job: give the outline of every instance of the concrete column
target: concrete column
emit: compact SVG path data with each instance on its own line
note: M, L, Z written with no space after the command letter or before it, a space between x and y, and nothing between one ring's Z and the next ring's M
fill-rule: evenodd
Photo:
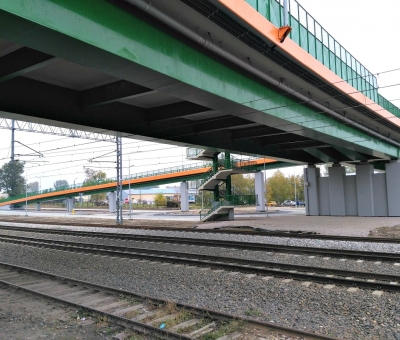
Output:
M72 212L72 211L74 208L74 198L67 198L66 201L67 210L68 212Z
M111 213L115 213L116 211L116 193L114 192L110 192L108 198L109 196L109 212Z
M232 175L230 175L226 178L225 185L226 187L225 196L229 196L232 195Z
M36 202L36 211L40 211L41 209L41 203L40 202Z
M395 160L390 163L386 163L386 180L387 192L388 212L388 216L392 217L396 216L400 216L400 179L399 181L400 175L400 160Z
M188 183L186 182L181 182L180 188L181 194L181 210L182 212L189 211L189 207L188 190Z
M264 177L264 173L260 171L255 173L255 193L257 196L257 200L256 211L259 212L264 212L265 210L265 190Z
M356 182L357 200L358 216L375 216L374 207L373 182L373 177L374 169L372 164L362 163L356 166Z
M329 188L330 210L331 216L346 216L345 194L344 181L345 172L345 168L338 164L334 164L332 167L328 168L329 178Z
M318 178L320 177L320 169L314 165L310 165L304 169L304 187L305 185L304 191L305 195L306 215L309 216L320 216L319 203Z
M215 175L218 171L218 156L216 153L213 157L213 172ZM219 187L217 184L214 188L213 193L214 191L214 201L218 201L219 195Z

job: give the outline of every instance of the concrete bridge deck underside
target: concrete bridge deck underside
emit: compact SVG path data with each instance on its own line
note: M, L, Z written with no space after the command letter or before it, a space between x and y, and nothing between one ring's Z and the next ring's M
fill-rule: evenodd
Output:
M255 155L260 155L303 164L376 161L377 163L400 157L397 145L342 122L294 98L283 90L270 84L195 43L150 15L122 0L54 1L38 0L34 8L23 1L15 2L0 0L0 116L4 117L112 134L116 131L122 132L125 137ZM174 19L190 26L195 32L197 26L201 34L208 36L209 41L223 41L223 47L242 58L246 55L250 64L266 73L274 70L273 76L296 88L311 86L261 54L240 42L223 29L181 1L169 1L169 15L177 14ZM389 127L364 116L366 126L374 124L391 133L391 138L400 140L400 134L395 125ZM344 106L336 97L329 98L331 108ZM313 98L327 96L317 88L313 88ZM350 107L346 110L356 118L360 115ZM153 1L162 10L167 11L159 1Z

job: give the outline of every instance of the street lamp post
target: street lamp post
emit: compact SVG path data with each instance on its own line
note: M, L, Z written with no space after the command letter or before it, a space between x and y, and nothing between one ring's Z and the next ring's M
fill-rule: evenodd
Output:
M79 178L75 178L74 181L74 189L75 187L75 181Z

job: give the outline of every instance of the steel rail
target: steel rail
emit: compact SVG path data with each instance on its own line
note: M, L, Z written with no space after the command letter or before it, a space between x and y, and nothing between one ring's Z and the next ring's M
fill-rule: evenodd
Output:
M97 314L105 316L112 322L127 327L132 328L140 332L147 334L155 334L166 339L192 339L191 337L158 328L123 317L114 315L84 304L78 304L44 292L40 292L25 285L11 282L7 280L4 276L0 276L0 283L12 287L56 301L60 303L67 304L77 308L82 307ZM33 269L0 262L0 268L2 267L12 271L24 274L26 273L37 276L45 277L56 282L78 286L88 290L93 290L115 295L119 297L122 295L126 297L141 301L149 301L159 306L170 302L170 301L139 294L120 289L116 289L108 286L92 283ZM283 331L288 335L292 335L301 336L305 339L314 340L322 339L329 340L338 340L332 337L278 325L273 323L258 321L243 317L236 316L212 310L181 303L176 303L177 307L191 312L195 315L205 315L210 318L214 318L224 321L230 321L237 320L245 322L248 326L254 326L260 329L276 330Z
M311 255L310 254L344 258L351 258L368 260L373 261L388 261L393 262L400 261L400 253L377 252L348 250L327 248L313 247L289 246L272 244L244 242L236 241L215 240L179 237L157 236L111 233L89 232L76 231L29 228L28 229L18 227L15 229L9 229L24 232L32 232L72 236L83 237L99 237L109 239L119 239L139 242L142 241L168 243L186 244L213 247L218 247L242 249L257 251L261 251L280 252Z
M380 274L376 273L341 270L336 269L278 263L216 256L199 254L184 253L151 249L134 248L91 244L62 241L48 240L41 240L30 238L10 236L6 237L0 237L0 242L19 244L26 244L30 246L43 247L67 251L106 255L114 257L135 258L161 262L177 263L197 266L264 275L272 275L278 277L287 277L302 280L308 280L323 283L334 283L340 285L361 287L367 289L380 289L388 291L400 291L400 276ZM354 280L354 278L369 280L371 281ZM322 274L317 276L315 273Z
M301 233L296 231L278 232L249 227L256 231L245 231L238 229L233 230L215 229L204 229L188 228L184 229L180 228L158 227L135 226L131 228L125 226L123 227L116 227L116 225L100 225L87 225L84 227L93 228L117 228L139 230L169 231L180 232L183 234L187 232L215 234L226 234L260 236L279 237L291 238L310 239L335 240L342 241L367 242L376 243L400 243L400 238L359 237L351 236L325 235L310 233ZM1 225L0 229L25 231L34 232L59 233L68 234L78 233L90 235L91 234L100 237L103 235L114 237L127 238L138 235L129 234L113 233L74 231L62 229L52 229L27 227L5 226ZM65 225L82 227L82 224L70 223L53 223L52 221L51 225ZM3 222L10 222L15 223L15 220L10 220L2 219ZM29 224L44 224L41 222L29 222Z

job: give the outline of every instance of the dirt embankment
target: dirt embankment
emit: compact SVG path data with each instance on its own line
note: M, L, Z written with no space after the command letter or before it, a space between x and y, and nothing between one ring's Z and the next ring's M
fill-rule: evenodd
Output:
M400 238L400 225L397 225L392 227L386 226L379 227L371 231L369 234L370 237L374 237L391 238Z

